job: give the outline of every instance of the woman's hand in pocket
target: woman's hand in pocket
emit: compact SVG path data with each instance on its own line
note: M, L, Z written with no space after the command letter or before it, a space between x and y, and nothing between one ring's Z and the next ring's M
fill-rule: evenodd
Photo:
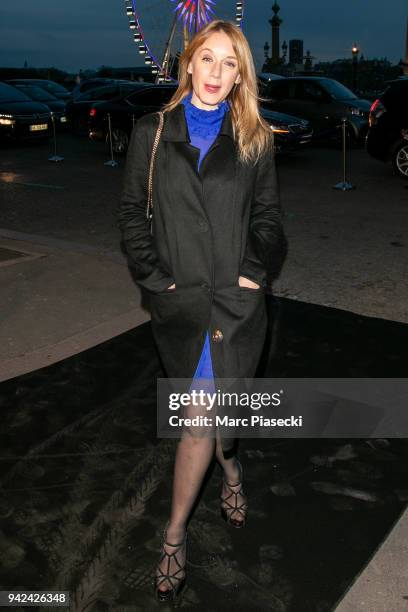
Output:
M249 279L245 277L241 276L240 275L238 280L239 286L244 287L255 289L259 289L260 287L260 285Z

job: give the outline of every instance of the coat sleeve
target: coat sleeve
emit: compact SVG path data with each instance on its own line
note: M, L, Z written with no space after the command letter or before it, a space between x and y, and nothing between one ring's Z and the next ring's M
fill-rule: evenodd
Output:
M146 212L148 193L147 187L150 158L148 130L157 130L157 125L152 126L148 124L152 118L144 115L135 125L132 131L126 159L123 187L119 207L117 213L117 225L121 231L130 266L134 271L135 280L142 287L153 292L163 291L175 282L168 271L164 269L159 259L150 230ZM154 213L154 200L153 202L153 215Z
M278 180L276 171L275 156L271 147L259 160L256 175L253 199L251 205L247 242L243 261L241 265L239 274L257 283L263 287L267 286L279 276L287 251L287 241L283 231Z

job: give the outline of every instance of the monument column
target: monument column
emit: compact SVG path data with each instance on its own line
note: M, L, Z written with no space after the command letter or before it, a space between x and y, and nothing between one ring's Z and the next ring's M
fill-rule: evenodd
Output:
M280 7L276 1L272 7L272 10L274 14L273 18L268 20L271 25L272 29L272 55L271 62L273 65L277 65L281 63L280 52L280 26L282 21L278 14L280 10Z

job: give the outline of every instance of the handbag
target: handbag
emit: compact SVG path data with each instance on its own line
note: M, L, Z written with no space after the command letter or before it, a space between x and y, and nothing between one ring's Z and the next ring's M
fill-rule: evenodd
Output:
M153 144L151 157L150 162L148 181L148 196L146 214L148 220L150 231L151 236L153 232L152 226L153 210L152 187L152 183L154 163L157 148L160 138L161 133L163 128L164 120L164 113L161 111L159 111L159 124L156 132L155 139Z

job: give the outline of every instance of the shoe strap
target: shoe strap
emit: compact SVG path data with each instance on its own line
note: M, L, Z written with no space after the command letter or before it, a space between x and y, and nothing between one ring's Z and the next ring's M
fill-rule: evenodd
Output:
M163 539L163 543L167 546L175 547L176 548L180 548L184 546L186 542L186 535L184 539L181 543L177 544L175 544L169 543L164 537ZM177 551L172 552L174 553L169 553L172 555L176 554Z
M242 481L243 471L242 465L238 458L236 460L239 466L239 468L241 476L241 480L234 484L232 483L227 482L227 481L224 477L223 479L225 484L229 487L233 487L237 486L242 485Z
M169 543L167 540L167 529L169 524L168 520L163 531L163 533L162 540L165 545L178 548L183 546L186 542L187 538L187 531L185 534L183 539L180 543L176 544ZM174 551L176 552L170 554L174 554L178 551Z

